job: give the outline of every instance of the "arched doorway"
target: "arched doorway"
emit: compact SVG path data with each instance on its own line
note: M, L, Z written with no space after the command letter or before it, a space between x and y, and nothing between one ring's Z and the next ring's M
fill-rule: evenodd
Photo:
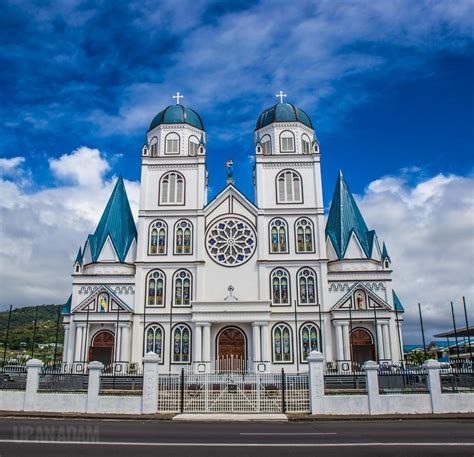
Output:
M371 333L367 330L362 328L357 328L352 331L350 337L352 360L355 364L360 365L369 360L375 360L376 356L375 351L375 347Z
M89 351L89 361L98 361L102 363L106 366L111 365L113 360L114 342L115 338L113 333L109 331L104 330L100 331L94 335Z
M244 332L237 327L227 327L220 331L217 337L217 355L218 369L221 370L232 371L245 369L246 361L246 338Z

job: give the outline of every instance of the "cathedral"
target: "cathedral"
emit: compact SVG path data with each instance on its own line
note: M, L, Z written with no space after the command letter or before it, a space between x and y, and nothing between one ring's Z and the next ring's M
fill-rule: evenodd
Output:
M138 222L133 218L122 178L119 177L95 232L88 236L73 265L71 296L64 308L64 362L70 364L96 361L125 370L140 368L143 355L153 352L159 355L163 372L179 372L184 366L202 372L220 369L244 369L262 371L306 371L308 353L315 349L323 353L328 369L348 370L369 360L393 364L401 360L403 307L392 287L392 265L385 243L380 242L375 231L368 228L342 173L338 174L328 216L324 212L320 164L321 150L311 119L303 110L284 100L280 91L280 102L260 113L253 135L255 160L254 173L254 202L249 201L235 185L229 160L227 186L209 202L206 150L207 136L203 120L197 112L182 105L179 93L175 96L177 103L162 110L151 121L141 153L141 180Z

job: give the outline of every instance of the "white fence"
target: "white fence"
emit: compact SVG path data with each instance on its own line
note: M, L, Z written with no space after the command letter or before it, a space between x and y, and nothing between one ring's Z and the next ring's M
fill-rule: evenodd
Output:
M104 390L104 379L101 380L102 364L93 361L88 368L87 382L83 381L79 389L75 384L73 391L57 391L58 382L43 377L40 383L42 361L30 360L27 364L27 378L25 383L16 384L17 390L0 387L0 410L11 411L42 411L66 413L149 414L163 412L247 412L260 413L277 412L340 415L364 415L436 413L474 413L474 394L472 390L472 373L463 373L455 379L453 374L449 374L451 381L446 387L446 373L440 373L440 364L432 360L427 362L420 372L393 373L394 379L383 379L390 374L380 374L376 362L367 362L364 367L363 382L353 374L352 384L346 385L347 380L325 379L325 361L321 353L313 352L309 358L309 374L242 372L197 373L192 370L185 370L180 374L160 373L159 358L153 354L148 354L144 359L143 377L137 389L129 392L124 386L131 383L129 379L114 384L119 387L116 395L108 395ZM405 384L409 384L410 390L404 390ZM413 389L413 379L417 384Z

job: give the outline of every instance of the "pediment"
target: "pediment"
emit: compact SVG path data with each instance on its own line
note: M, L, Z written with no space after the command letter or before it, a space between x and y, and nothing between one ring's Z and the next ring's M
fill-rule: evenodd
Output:
M76 307L72 311L73 314L78 313L115 313L120 312L127 313L131 313L133 310L116 295L114 293L111 288L105 285L102 285L92 294L85 299Z
M332 307L330 311L335 311L339 310L343 311L347 311L351 310L352 312L372 310L391 310L391 307L382 299L365 286L362 282L357 282L351 286L345 295Z

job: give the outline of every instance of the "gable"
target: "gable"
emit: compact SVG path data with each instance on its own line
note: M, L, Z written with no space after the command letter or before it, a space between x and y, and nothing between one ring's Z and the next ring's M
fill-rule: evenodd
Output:
M118 261L118 258L110 237L108 236L101 250L97 259L98 262L105 262L109 261L113 262Z
M361 282L357 282L350 287L348 291L331 309L331 311L340 310L347 310L351 309L352 311L371 310L377 309L380 310L391 310L391 307L385 301L375 294ZM361 307L360 299L363 301L363 307Z
M333 245L332 241L331 241L330 237L327 237L326 240L326 246L327 256L330 262L331 261L338 260L338 257Z
M366 256L361 246L361 245L354 232L352 232L347 248L344 254L344 258L347 259L355 259L366 258Z
M91 295L82 301L72 312L73 314L78 313L85 313L89 312L102 313L115 313L119 312L129 313L133 310L117 296L113 292L111 288L105 285L102 285Z

